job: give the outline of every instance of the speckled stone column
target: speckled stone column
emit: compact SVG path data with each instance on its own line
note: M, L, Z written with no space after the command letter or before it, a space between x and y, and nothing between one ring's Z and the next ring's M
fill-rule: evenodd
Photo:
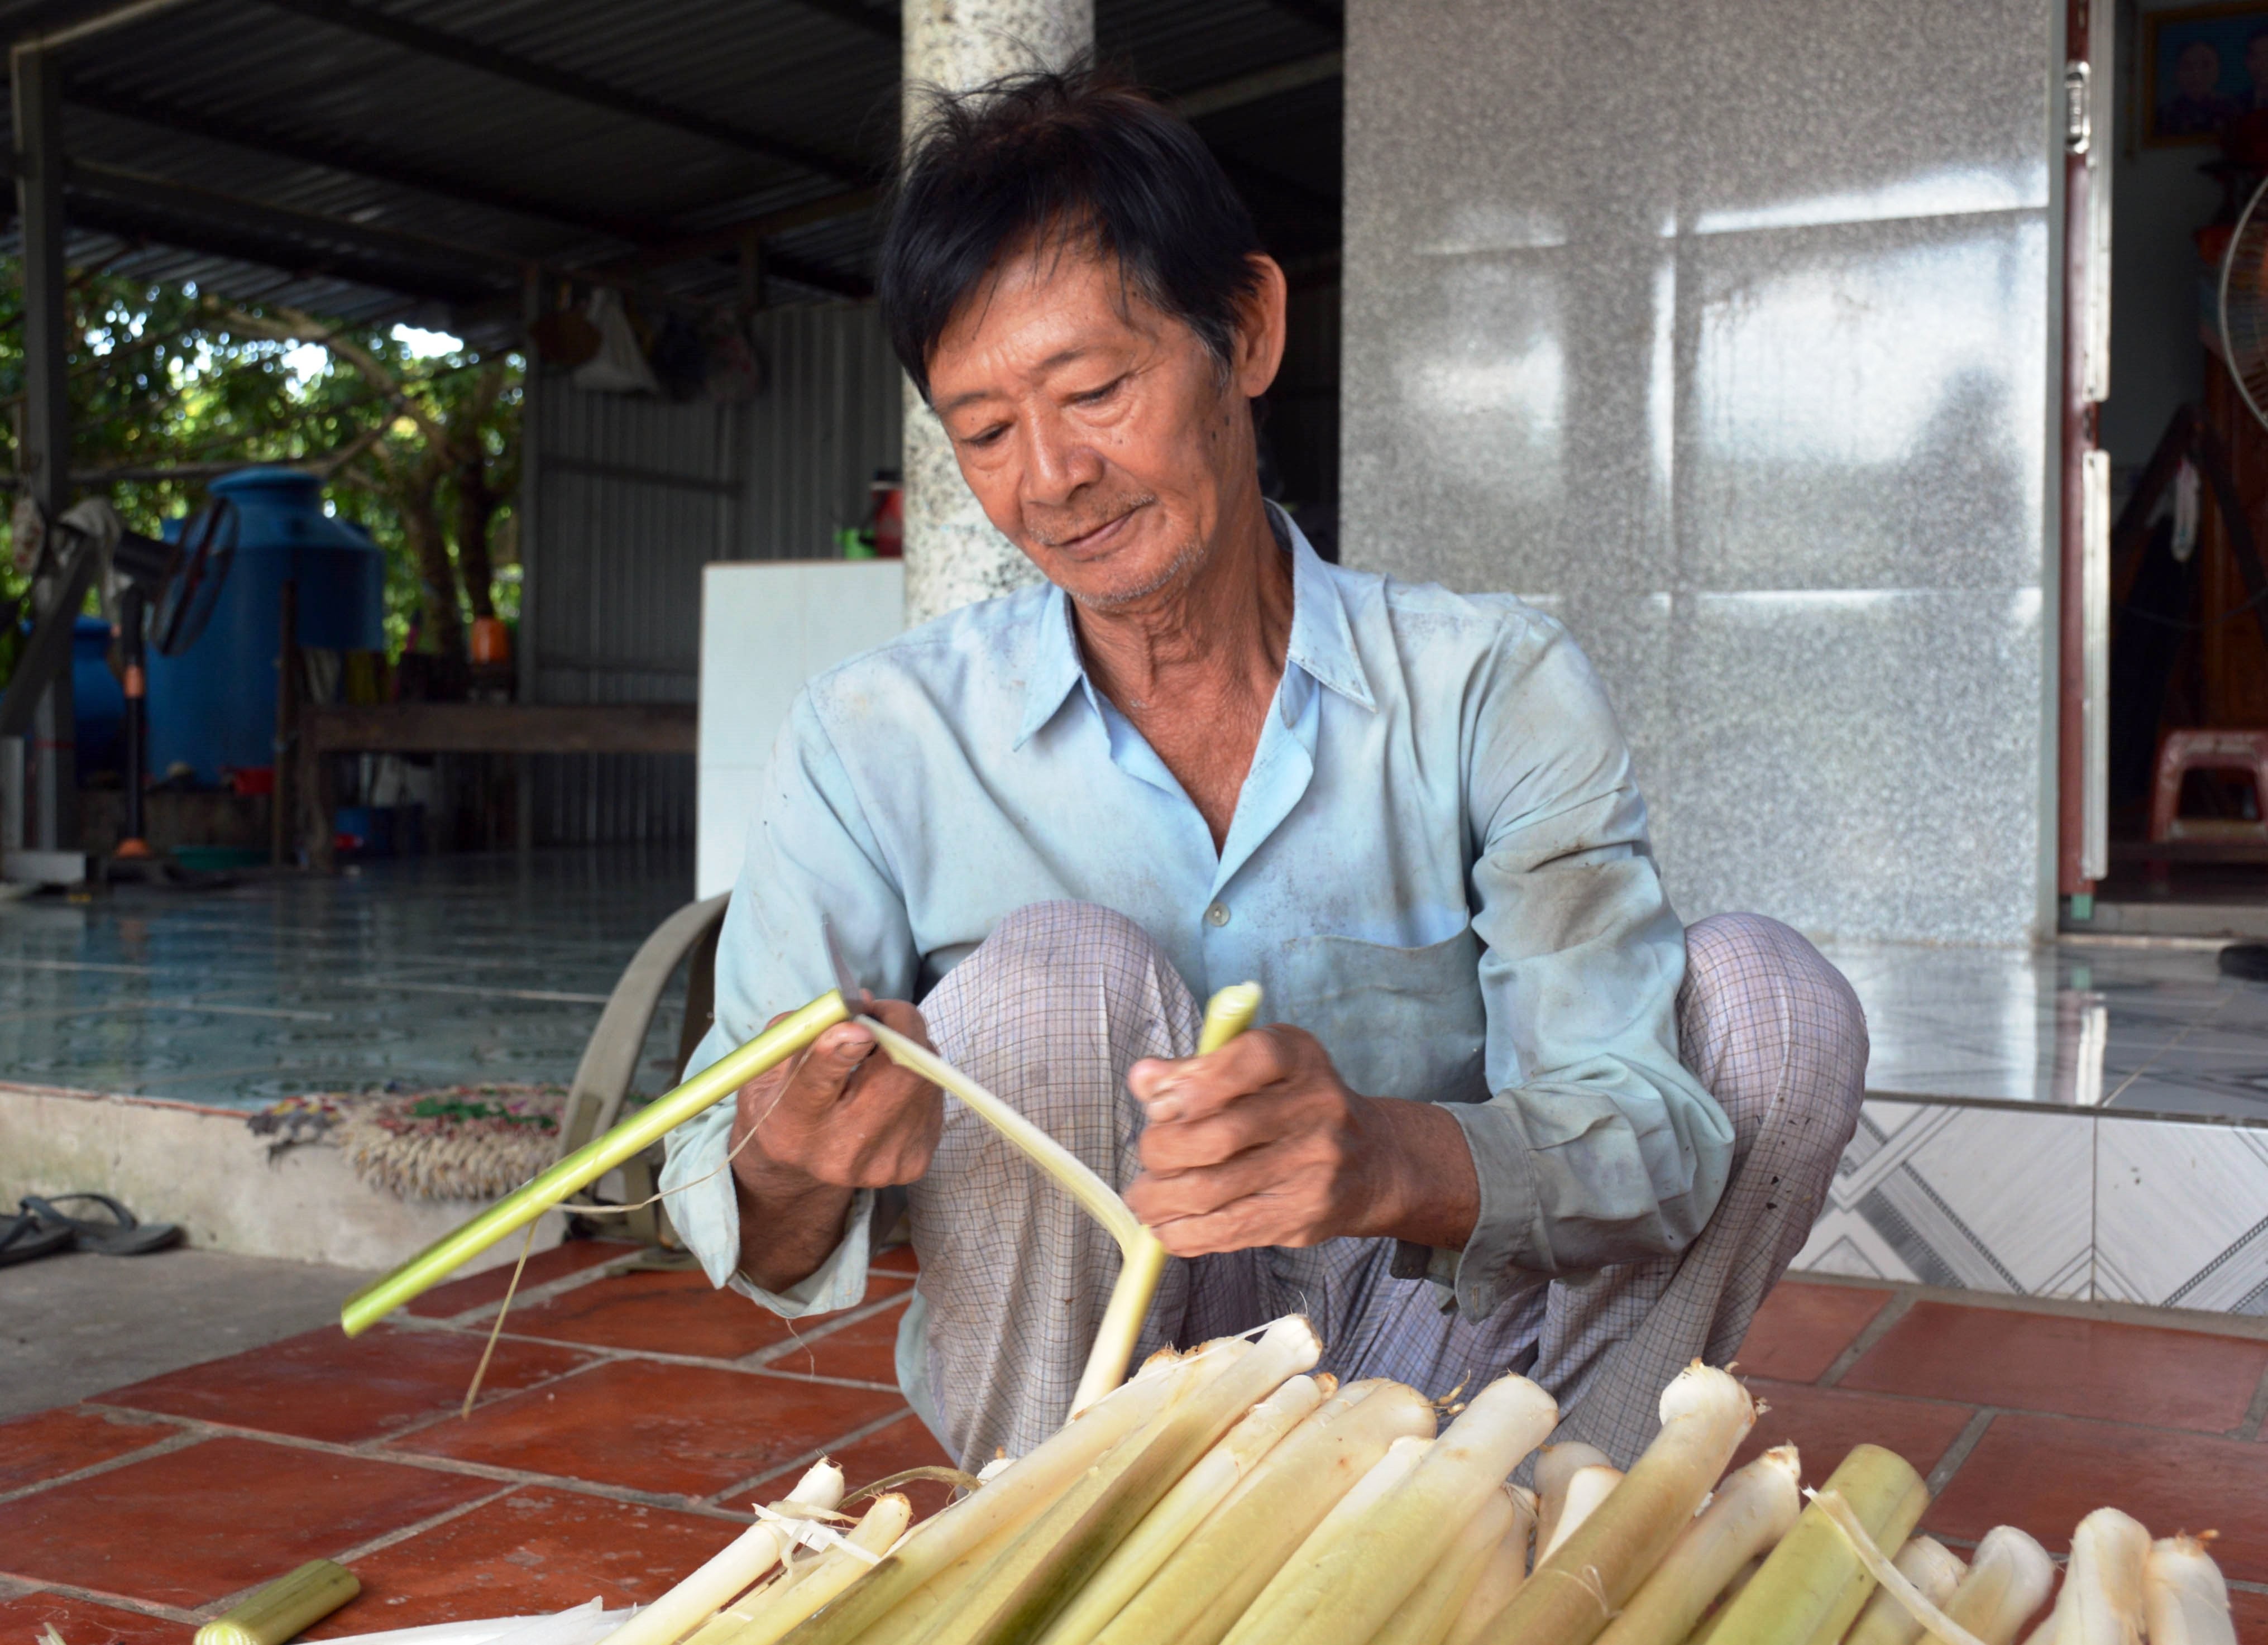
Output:
M1028 560L989 523L962 479L941 427L909 380L905 384L904 449L907 618L916 624L968 603L1001 594L1038 579ZM910 92L926 85L961 90L1036 64L1062 66L1091 48L1094 36L1093 0L903 0L903 77ZM924 110L917 93L904 103L909 132Z

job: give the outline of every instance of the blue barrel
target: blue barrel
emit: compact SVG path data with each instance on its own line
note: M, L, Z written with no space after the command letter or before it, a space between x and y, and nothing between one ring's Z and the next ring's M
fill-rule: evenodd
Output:
M72 697L76 762L81 781L95 771L121 771L122 764L121 744L124 700L122 684L110 670L107 659L112 635L109 624L101 618L82 615L75 620L72 658Z
M298 470L256 467L213 481L210 491L235 503L239 523L233 560L204 631L180 655L148 658L151 776L162 778L175 764L187 764L203 783L218 782L223 767L254 768L273 765L282 586L287 579L297 582L298 640L302 646L355 650L383 649L383 551L359 528L323 513L319 481ZM168 523L168 537L178 535L179 523Z

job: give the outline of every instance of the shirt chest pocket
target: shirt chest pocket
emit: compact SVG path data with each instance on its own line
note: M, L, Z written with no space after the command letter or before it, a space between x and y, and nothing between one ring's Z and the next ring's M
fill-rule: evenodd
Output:
M1359 1094L1448 1101L1481 1101L1489 1095L1485 1081L1486 1015L1477 979L1479 941L1469 926L1445 941L1411 949L1333 936L1298 937L1285 945L1285 984L1265 1014L1309 1030L1322 1043L1347 1085Z

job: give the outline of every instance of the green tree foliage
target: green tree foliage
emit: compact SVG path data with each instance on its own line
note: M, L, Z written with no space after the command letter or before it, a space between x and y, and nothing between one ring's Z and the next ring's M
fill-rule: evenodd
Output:
M461 653L468 619L490 614L516 618L519 587L512 498L517 481L521 364L518 357L464 352L420 357L388 328L342 326L269 306L231 304L188 285L158 285L92 268L71 273L70 387L73 494L107 496L131 527L149 534L203 503L210 478L253 463L297 463L321 475L334 512L369 531L386 552L388 648L397 653L414 636L424 647ZM11 412L0 425L0 474L18 475L24 367L20 274L13 259L0 259L0 396ZM0 557L0 602L19 599L24 581L9 557Z

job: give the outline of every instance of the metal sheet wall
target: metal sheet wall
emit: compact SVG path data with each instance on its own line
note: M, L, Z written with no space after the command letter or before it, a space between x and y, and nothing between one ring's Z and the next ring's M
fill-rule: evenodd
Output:
M521 631L523 679L532 700L552 702L695 701L696 694L701 566L713 559L816 558L834 553L834 532L864 520L873 473L898 466L902 378L870 305L776 309L757 317L753 328L767 369L763 393L741 405L583 393L563 376L547 376L532 397L526 602ZM534 838L539 845L690 840L694 820L694 771L691 756L543 756L534 761Z

